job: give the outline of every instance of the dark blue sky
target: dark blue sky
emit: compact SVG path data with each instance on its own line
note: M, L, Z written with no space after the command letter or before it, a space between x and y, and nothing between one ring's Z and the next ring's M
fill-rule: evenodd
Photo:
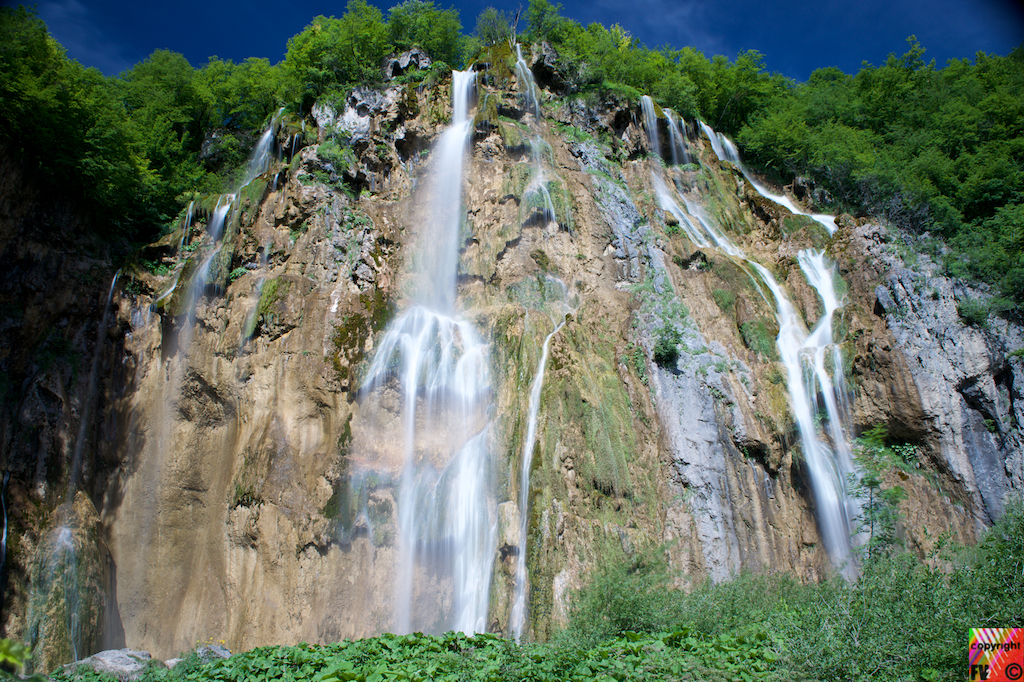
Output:
M763 52L768 69L803 81L815 67L836 66L849 74L858 71L862 61L880 65L889 53L903 54L908 36L914 33L927 51L924 57L942 66L951 58L973 58L977 50L1004 55L1024 41L1024 0L790 0L786 1L740 0L563 0L562 14L585 24L596 21L608 26L617 23L650 47L691 45L708 55L723 54L731 59L744 48ZM41 0L37 6L39 14L74 59L113 75L141 60L158 47L183 53L196 68L212 55L239 61L251 56L265 57L275 63L283 58L288 38L302 30L317 14L341 16L347 1L298 0L284 3L262 0L155 3L106 0ZM496 0L434 1L440 7L456 6L466 33L472 31L478 13L489 5L508 10L517 6ZM385 11L398 0L369 0Z

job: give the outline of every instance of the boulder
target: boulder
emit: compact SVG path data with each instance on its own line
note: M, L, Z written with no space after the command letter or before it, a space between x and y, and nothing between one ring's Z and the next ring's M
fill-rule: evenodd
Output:
M126 649L106 650L79 661L65 665L63 669L64 674L71 675L83 668L89 669L97 673L111 676L119 680L128 681L138 679L150 665L163 665L154 660L149 652Z

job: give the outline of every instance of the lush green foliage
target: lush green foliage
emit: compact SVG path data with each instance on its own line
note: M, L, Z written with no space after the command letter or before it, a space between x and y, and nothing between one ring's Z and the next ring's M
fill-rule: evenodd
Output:
M1017 305L1024 301L1024 231L1024 138L1024 50L1018 48L1005 57L978 54L975 60L952 60L943 70L923 61L924 49L911 37L909 51L901 57L891 55L882 67L866 65L853 77L832 68L816 70L807 83L780 90L745 122L737 137L752 160L786 177L806 173L833 194L837 207L884 218L904 228L919 232L928 230L943 236L953 248L945 261L950 274L988 281Z
M915 447L905 444L889 445L887 429L883 424L864 432L857 440L854 447L854 455L861 471L849 481L851 495L861 500L861 513L856 520L858 532L867 538L862 550L864 555L870 560L889 554L901 544L897 531L899 515L899 502L905 498L905 492L900 485L883 486L885 474L896 469L907 469L915 457Z
M283 67L293 89L292 96L301 100L303 110L307 110L319 97L336 88L348 88L363 82L375 83L381 80L380 65L389 50L387 26L380 11L363 0L349 0L346 13L340 18L318 16L300 33L289 40Z
M154 664L141 680L252 682L276 680L364 681L407 680L473 680L550 682L568 680L786 680L955 680L964 678L968 627L1024 626L1024 614L1016 597L1024 592L1024 512L1018 503L972 550L948 551L941 558L948 570L932 570L906 554L881 556L866 563L859 579L851 583L836 577L817 585L803 585L783 575L742 575L721 584L702 583L688 594L674 588L661 551L640 551L610 559L595 568L591 583L575 597L569 626L549 643L519 644L491 634L386 635L323 646L262 647L221 660L204 661L194 653L170 672ZM104 680L89 671L72 676L58 671L54 680Z
M944 261L950 274L991 282L1003 298L981 310L965 309L965 320L981 325L989 312L1013 312L1024 299L1024 99L1024 49L1003 57L978 54L974 61L953 60L943 70L923 61L924 50L912 39L908 53L849 76L834 68L819 69L803 85L767 71L760 53L744 51L733 63L720 56L709 59L691 47L648 49L620 26L582 25L560 15L561 6L548 0L531 0L524 14L527 41L549 40L559 52L560 86L579 96L637 97L646 92L684 116L698 116L737 138L749 160L786 179L796 174L811 175L835 209L878 216L915 231L931 230L952 246ZM69 59L30 10L3 8L0 21L0 142L38 185L81 204L101 234L148 239L196 193L228 188L230 171L242 164L256 130L282 105L306 113L319 97L340 98L354 85L380 83L385 56L418 45L440 64L461 65L482 45L498 43L514 36L509 15L490 6L477 17L475 38L465 37L457 10L437 8L430 0L405 0L384 14L364 0L350 0L342 17L318 17L289 41L285 59L278 66L257 58L237 64L215 58L196 70L179 54L159 50L118 77L108 78Z
M91 218L94 230L105 237L149 239L182 207L184 201L196 191L219 191L225 184L222 175L243 161L248 150L228 135L238 148L213 167L199 158L205 135L215 129L246 135L278 107L276 70L264 60L248 60L240 66L214 58L204 69L194 70L180 54L160 50L117 77L108 78L67 58L62 48L48 35L44 24L25 8L0 10L0 39L6 48L0 51L0 143L41 191L75 203Z
M659 332L653 351L653 357L655 362L660 366L674 370L679 357L679 351L678 347L682 340L680 332L673 326L666 324Z
M493 7L488 7L477 17L475 33L484 46L489 46L508 41L514 37L511 24L511 20L506 12L498 10Z
M570 91L605 95L628 92L629 96L649 95L684 116L700 117L717 129L735 136L750 161L788 180L797 175L808 175L829 195L818 195L834 209L881 218L914 232L931 231L944 237L952 248L944 262L950 274L990 282L1005 299L997 308L1003 313L1024 303L1024 102L1024 49L1018 48L1005 57L978 54L974 60L953 60L943 70L923 61L924 49L911 36L909 51L901 57L891 55L881 67L866 65L853 77L833 68L818 69L803 85L767 71L760 53L744 51L733 63L718 55L710 60L692 48L652 50L638 43L621 26L583 25L559 15L560 5L546 0L531 0L527 12L528 40L548 40L560 51L562 76Z
M442 10L434 7L433 2L421 0L405 0L400 4L391 8L388 15L388 26L390 39L394 50L403 51L415 46L424 49L434 60L457 66L463 62L463 51L464 39L461 32L462 27L457 10L453 8Z

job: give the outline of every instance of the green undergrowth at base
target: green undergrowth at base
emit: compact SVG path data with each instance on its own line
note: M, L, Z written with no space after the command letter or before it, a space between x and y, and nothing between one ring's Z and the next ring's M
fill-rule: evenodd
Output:
M1023 627L1024 615L1019 599L1024 592L1024 510L1016 502L974 548L948 550L935 557L946 569L931 569L906 552L867 561L854 582L835 577L818 584L802 584L790 576L778 574L743 575L719 584L703 583L687 593L673 588L663 549L637 551L603 562L572 600L569 624L549 642L519 644L494 634L388 635L333 644L262 647L221 660L202 661L194 651L172 671L155 664L138 679L145 681L192 681L257 682L310 680L318 682L450 681L471 680L520 682L660 680L722 680L730 682L801 680L957 680L965 678L969 627ZM91 672L72 675L56 672L53 680L108 681L114 679Z

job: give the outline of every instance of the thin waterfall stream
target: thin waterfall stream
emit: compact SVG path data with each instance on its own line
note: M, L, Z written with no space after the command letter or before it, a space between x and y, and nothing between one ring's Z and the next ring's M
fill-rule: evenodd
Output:
M855 474L849 436L845 427L846 390L840 347L833 341L832 326L834 314L843 304L836 292L834 281L838 276L834 264L827 261L823 252L806 249L798 253L798 264L823 303L824 311L809 333L784 290L769 270L746 255L719 229L695 201L681 194L685 212L662 177L656 113L652 100L644 95L641 104L650 145L657 159L652 170L652 180L660 207L674 216L691 241L702 247L714 246L754 270L771 292L780 330L776 343L785 370L790 406L797 426L813 493L819 530L832 563L845 577L854 577L857 571L853 550L853 523L859 512L857 501L848 494L848 479ZM772 194L751 178L731 141L700 122L718 158L733 162L759 193L795 213L810 216L834 233L835 225L833 217L808 214L784 197ZM824 405L824 411L818 410L819 396Z
M516 641L520 640L524 629L526 617L526 597L528 578L526 560L528 533L530 478L540 400L550 343L553 337L561 330L565 323L564 317L546 337L542 345L541 356L531 386L529 395L527 429L523 447L520 482L519 507L520 524L516 563L515 590L511 619L512 632Z

